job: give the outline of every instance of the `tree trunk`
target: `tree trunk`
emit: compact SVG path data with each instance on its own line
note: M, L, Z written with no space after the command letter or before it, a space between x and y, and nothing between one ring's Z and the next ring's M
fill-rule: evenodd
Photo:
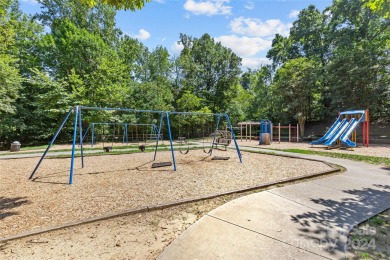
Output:
M300 134L301 138L302 137L304 136L305 126L305 122L306 120L305 116L302 115L298 115L297 119L298 119Z

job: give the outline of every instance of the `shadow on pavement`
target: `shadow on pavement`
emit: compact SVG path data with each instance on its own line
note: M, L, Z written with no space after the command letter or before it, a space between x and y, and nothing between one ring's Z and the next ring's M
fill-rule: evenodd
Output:
M338 201L329 199L324 199L320 198L316 199L312 198L311 201L317 204L324 205L326 209L315 211L310 211L306 213L291 216L292 221L300 224L301 228L298 229L300 236L304 237L312 243L317 245L328 251L332 255L337 255L344 254L351 245L351 241L348 241L348 235L356 226L370 217L390 207L390 185L375 184L373 188L366 188L359 190L355 189L351 190L344 190L343 192L352 196L348 196Z

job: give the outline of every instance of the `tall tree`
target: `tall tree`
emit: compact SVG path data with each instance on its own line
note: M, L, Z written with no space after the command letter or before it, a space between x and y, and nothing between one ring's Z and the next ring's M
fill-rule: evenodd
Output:
M290 37L284 37L280 34L276 34L275 37L272 42L272 46L271 48L267 53L266 57L272 60L274 68L275 67L276 68L280 66L285 62L290 59L292 59L300 57L301 55L299 52L298 46L294 44L293 39Z
M183 82L185 88L192 91L206 103L203 105L208 107L214 112L219 112L223 111L227 108L229 103L237 94L235 85L238 83L238 77L241 72L240 66L242 59L229 49L221 45L221 43L216 43L210 35L205 34L199 39L188 36L184 34L180 34L180 41L184 48L181 53L180 58L180 62L184 78Z
M17 59L15 55L16 50L15 45L15 26L16 22L13 17L12 10L15 1L0 0L0 115L14 112L14 103L18 95L18 90L21 85L21 77L18 68L16 67Z
M271 90L272 76L272 70L271 66L263 66L257 70L253 71L253 72L250 78L251 83L251 87L249 91L251 94L252 98L247 98L247 100L250 100L250 104L248 108L247 115L248 119L259 121L257 120L262 119L272 119L276 116L273 110L273 94Z
M56 26L55 21L59 19L62 20L68 20L80 29L84 29L93 34L98 34L107 44L112 45L117 44L118 37L122 34L121 30L115 27L116 26L115 19L116 11L111 7L104 4L97 4L92 8L90 8L79 0L37 0L42 6L42 12L35 15L35 17L41 21L43 25L48 26L52 29Z
M303 137L304 134L305 122L310 119L313 112L318 106L318 98L315 94L318 86L317 78L318 72L315 61L305 58L298 58L287 61L277 72L273 84L275 95L277 95L276 102L273 104L276 108L280 118L289 121L296 119L300 125L300 132Z
M370 9L366 8L362 1L356 0L351 1L343 0L335 2L330 9L332 17L330 24L333 49L327 69L332 77L328 78L334 87L333 90L334 95L333 104L334 108L343 109L358 108L371 110L371 115L374 120L382 118L386 115L390 114L390 108L388 103L390 79L389 74L390 59L389 46L390 38L389 21L372 12ZM386 120L390 120L389 115Z
M328 81L326 67L329 55L329 42L328 27L329 17L328 10L325 10L322 14L314 5L310 5L301 11L300 12L298 18L294 23L290 31L290 37L295 44L299 49L302 56L308 58L317 63L316 65L319 69L320 74L318 78L319 92L315 94L321 95L322 103L324 107L323 112L319 114L321 120L329 115L331 103L331 92Z

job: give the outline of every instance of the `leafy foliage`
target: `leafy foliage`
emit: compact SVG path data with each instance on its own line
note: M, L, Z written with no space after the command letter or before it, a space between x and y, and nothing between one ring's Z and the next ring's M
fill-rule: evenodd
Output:
M390 121L390 37L389 2L381 0L336 0L321 13L313 4L302 10L291 28L289 36L275 35L267 56L273 64L242 72L241 59L230 49L223 46L207 33L198 38L182 33L179 42L183 47L179 57L171 57L167 49L161 46L151 50L137 40L123 34L115 22L116 9L136 10L144 7L150 0L64 0L37 0L42 6L42 12L29 17L20 11L18 0L0 0L0 142L10 142L17 139L26 143L46 142L71 106L80 105L145 109L228 113L233 124L242 121L266 119L284 123L300 123L303 134L305 122L326 120L340 111L350 109L370 109L371 120ZM172 116L173 133L178 134L181 130L201 136L213 129L212 119L208 116ZM157 122L158 117L135 115L121 115L107 112L85 115L86 120L105 120L135 122ZM66 126L63 141L71 140L71 128ZM44 26L49 28L45 33Z
M235 86L237 82L240 72L241 59L228 48L222 46L221 43L217 43L207 33L198 39L182 34L180 37L180 41L184 48L180 56L180 62L184 79L182 84L184 88L192 91L198 96L203 99L204 105L210 108L214 112L225 110L228 106L230 100L236 96Z
M14 103L18 95L18 89L20 88L21 78L19 71L16 65L17 61L14 48L15 36L15 24L16 22L12 14L12 10L15 4L13 1L1 0L0 3L0 115L7 113L14 113Z
M101 2L114 7L118 9L130 10L134 11L138 9L142 9L144 6L146 2L150 2L151 0L105 0L101 0ZM96 6L98 2L94 0L82 0L82 2L86 3L90 7Z

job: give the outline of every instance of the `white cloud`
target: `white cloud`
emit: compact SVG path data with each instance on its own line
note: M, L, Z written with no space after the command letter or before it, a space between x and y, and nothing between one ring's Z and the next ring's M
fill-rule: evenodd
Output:
M230 15L232 7L224 4L230 2L230 0L198 0L200 1L192 0L187 0L184 5L184 9L191 13L195 15L205 15L209 16L218 15Z
M300 12L301 11L296 10L292 10L289 14L288 17L290 18L294 18L292 19L297 18L298 18L298 16Z
M254 2L250 1L248 1L244 6L244 8L249 10L253 10L255 6L254 7Z
M163 0L153 0L156 1L158 3L165 3L167 1Z
M272 61L266 58L261 58L263 57L258 58L254 57L243 57L242 60L242 67L246 68L255 69L259 68L262 65L267 65L272 64Z
M144 29L140 29L138 34L134 36L136 38L142 41L144 40L148 40L146 39L150 38L151 34L147 31Z
M239 56L250 56L254 55L259 52L267 49L271 47L272 43L271 41L265 40L259 37L241 37L234 35L226 35L228 36L224 36L216 37L215 39L216 41L221 42L222 45L229 48Z
M175 56L179 56L184 47L184 46L177 41L176 41L172 44L171 48L172 52Z
M232 32L239 34L251 36L266 37L273 37L277 33L286 36L289 34L289 30L292 25L291 23L284 24L278 19L270 19L263 22L259 19L253 18L246 18L241 16L231 21L230 26Z

